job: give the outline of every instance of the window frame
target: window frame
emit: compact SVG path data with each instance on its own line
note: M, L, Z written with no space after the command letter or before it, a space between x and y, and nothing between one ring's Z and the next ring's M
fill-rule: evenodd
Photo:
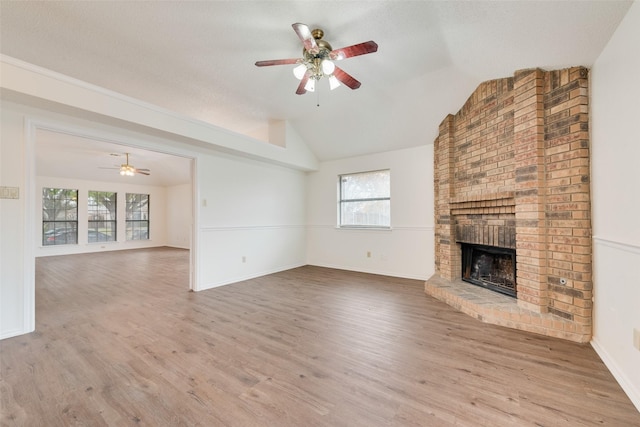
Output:
M125 235L126 241L141 241L150 240L150 194L140 193L125 193L125 209L126 213L125 218ZM134 211L140 213L146 213L146 219L130 219L130 217L133 213L130 209L131 202L130 201L130 196L142 196L146 197L146 211ZM140 229L140 227L135 227L134 224L146 224L146 237L142 238L140 233L136 238L135 235L135 231Z
M79 189L74 189L51 187L43 187L41 195L42 207L42 246L78 245L78 213L79 209L78 205ZM47 210L44 195L46 190L50 191L52 190L61 192L65 192L65 197L61 199L57 197L51 200L58 200L75 201L75 220L67 218L68 213L73 211L74 209L64 209L65 213L65 219L55 219L57 210L54 206L54 220L45 219L45 213ZM59 228L55 225L59 223L71 224L71 231L65 231L65 234L70 232L75 234L75 241L69 242L66 236L63 242L58 243L56 238L57 230L68 230L67 226ZM53 235L54 239L52 243L46 243L45 239L49 239L48 234ZM53 229L48 229L47 224L54 224ZM73 195L70 197L68 193L75 193L75 199Z
M381 169L341 174L338 175L338 191L337 216L338 228L343 229L363 229L386 230L391 230L391 171L390 167L385 169ZM343 189L343 179L347 177L366 174L373 174L379 172L387 172L389 181L388 196L386 197L376 197L356 198L350 199L344 198ZM389 219L388 225L368 224L364 224L360 225L356 224L343 224L343 206L347 203L379 202L380 201L388 201Z

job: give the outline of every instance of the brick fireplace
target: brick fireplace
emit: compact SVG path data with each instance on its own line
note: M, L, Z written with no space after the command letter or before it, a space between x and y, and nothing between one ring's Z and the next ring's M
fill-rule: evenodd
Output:
M579 342L588 342L591 337L592 313L591 250L588 109L588 69L581 67L550 71L535 69L517 71L512 77L484 82L477 88L457 114L447 116L440 125L439 134L434 143L434 162L436 243L435 252L436 274L424 284L427 293L483 321ZM492 247L515 251L515 298L462 280L462 244L477 245L493 253Z

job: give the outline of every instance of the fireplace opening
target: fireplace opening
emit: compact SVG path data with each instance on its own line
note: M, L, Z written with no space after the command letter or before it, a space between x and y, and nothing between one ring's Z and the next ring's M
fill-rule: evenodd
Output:
M511 249L480 245L462 243L462 280L498 292L514 297L517 293L515 277L515 250Z

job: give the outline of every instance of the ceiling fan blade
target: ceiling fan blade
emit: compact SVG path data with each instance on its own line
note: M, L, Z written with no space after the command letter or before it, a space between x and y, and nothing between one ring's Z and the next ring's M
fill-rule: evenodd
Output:
M145 175L150 175L150 171L149 170L145 170L137 169L136 168L135 173Z
M281 65L296 64L301 60L299 59L281 59L277 60L270 60L258 61L254 64L259 67L268 66Z
M305 73L303 77L300 81L300 82L296 91L296 94L301 95L306 93L307 92L305 88L305 86L309 78L309 72Z
M334 50L330 52L330 58L333 60L340 60L352 57L377 52L378 46L373 40L349 46Z
M319 49L315 40L312 35L311 31L307 25L300 23L295 23L291 25L300 39L303 43L305 49L313 54L318 53Z
M139 168L141 169L136 169L136 171L145 172L150 172L150 169L144 168Z
M338 67L335 67L333 74L341 83L348 87L352 89L356 89L360 87L361 83L353 77Z

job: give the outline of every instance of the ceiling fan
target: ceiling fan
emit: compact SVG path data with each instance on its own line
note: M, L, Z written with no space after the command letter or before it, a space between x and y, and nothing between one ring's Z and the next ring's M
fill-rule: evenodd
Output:
M298 64L293 70L294 75L300 80L296 94L301 95L307 92L315 92L315 83L324 77L328 78L331 91L342 84L352 89L356 89L362 86L360 82L340 68L335 65L333 61L338 61L352 57L376 52L379 46L373 41L369 41L334 50L329 43L322 39L324 32L320 29L310 30L307 25L300 23L293 23L293 28L303 44L303 58L256 61L255 65L259 67L278 65Z
M126 157L126 163L120 165L120 167L112 168L108 168L102 167L102 169L119 169L120 175L125 176L133 176L136 174L146 175L150 175L150 169L140 169L136 168L132 165L129 164L129 153L125 153Z

